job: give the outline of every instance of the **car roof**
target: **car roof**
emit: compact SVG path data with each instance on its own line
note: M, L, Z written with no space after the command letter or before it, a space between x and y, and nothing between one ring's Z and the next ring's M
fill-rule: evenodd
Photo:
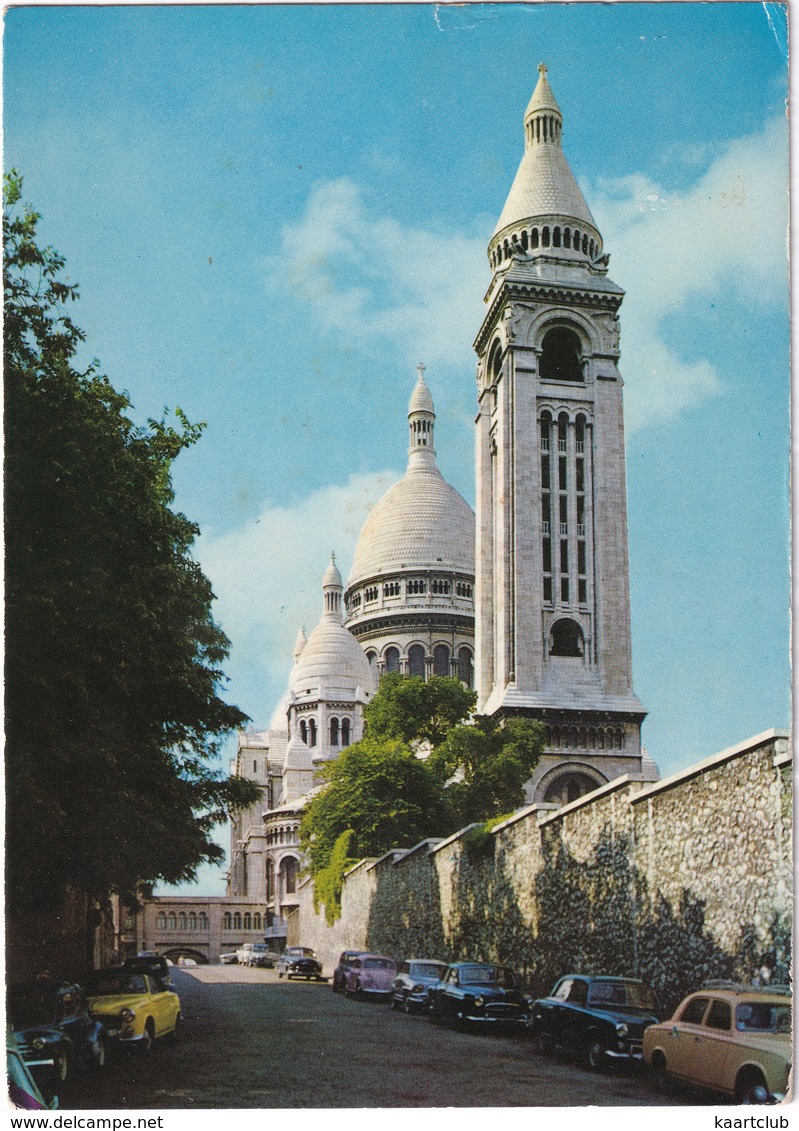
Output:
M606 982L621 983L644 986L647 984L641 979L632 977L611 975L598 975L575 973L570 973L562 976L558 981L562 981L570 978L584 980L590 982Z
M395 959L389 956L382 954L370 952L363 952L357 957L366 958L377 958L388 961L395 962Z
M684 999L711 996L730 999L734 998L759 999L765 1001L779 1002L783 1000L790 1003L792 999L790 986L775 986L763 987L723 984L715 985L711 983L693 992Z

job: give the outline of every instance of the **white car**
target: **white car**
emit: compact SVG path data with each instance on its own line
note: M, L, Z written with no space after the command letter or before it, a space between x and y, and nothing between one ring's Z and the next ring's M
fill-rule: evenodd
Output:
M236 952L238 964L244 966L273 967L275 963L275 954L265 943L245 943Z

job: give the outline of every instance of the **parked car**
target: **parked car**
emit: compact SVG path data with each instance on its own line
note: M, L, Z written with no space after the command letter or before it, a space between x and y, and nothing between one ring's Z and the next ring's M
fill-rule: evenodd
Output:
M430 988L442 978L447 969L447 964L436 960L422 959L408 959L399 964L392 989L392 1008L403 1009L407 1013L426 1009L429 1004L428 997Z
M344 986L344 991L347 996L354 996L362 994L389 999L397 972L397 963L390 957L368 953L364 953L352 958Z
M491 1025L503 1024L514 1025L523 1024L527 1021L530 999L522 993L518 977L509 969L484 963L465 961L449 965L440 981L430 988L430 1018L435 1021L450 1023L462 1027L472 1022Z
M655 1086L662 1091L674 1079L734 1098L736 1102L754 1104L781 1102L787 1095L791 1060L791 995L788 987L715 986L712 982L708 988L689 995L679 1006L670 1020L650 1027L644 1034L643 1055L650 1068Z
M32 1074L30 1065L24 1060L20 1052L16 1038L12 1032L8 1031L6 1040L7 1052L6 1056L8 1092L9 1098L14 1107L25 1110L55 1110L59 1107L58 1097L47 1093L40 1086ZM53 1061L46 1061L48 1067L53 1068Z
M530 1025L539 1052L549 1054L558 1049L578 1057L595 1070L601 1070L609 1060L640 1061L644 1029L660 1020L659 1006L652 990L642 980L611 976L593 976L570 974L560 979L549 996L533 1003Z
M107 1035L103 1024L91 1016L84 993L78 984L39 980L10 987L8 997L8 1023L14 1033L16 1049L31 1068L45 1066L51 1068L57 1082L63 1084L74 1071L82 1067L102 1068L105 1064Z
M353 959L365 953L363 950L345 950L340 956L338 964L333 973L332 980L332 988L334 992L344 992L346 980Z
M221 964L238 964L238 951L221 953L219 959Z
M238 964L250 967L262 967L271 968L275 966L276 957L273 951L264 943L244 943L236 953Z
M165 957L152 952L141 952L136 957L124 959L123 969L136 973L143 973L152 975L154 981L164 989L175 989L171 976L171 965Z
M163 1036L176 1037L181 1020L180 999L174 991L161 988L151 974L129 971L123 967L96 971L87 979L86 992L89 1008L92 1014L103 1023L109 1036L125 1046L138 1046L142 1052L149 1052L155 1040Z
M281 978L285 975L289 981L292 977L302 977L308 980L315 979L319 981L323 980L322 973L322 965L317 959L312 949L303 947L287 947L278 959L277 968L278 977Z

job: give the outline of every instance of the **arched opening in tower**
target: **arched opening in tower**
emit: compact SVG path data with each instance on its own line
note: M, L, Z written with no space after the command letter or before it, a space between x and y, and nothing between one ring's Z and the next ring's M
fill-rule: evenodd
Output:
M562 381L583 382L583 374L580 359L580 340L575 332L565 327L554 327L545 334L542 343L542 352L540 364L540 374L542 378Z

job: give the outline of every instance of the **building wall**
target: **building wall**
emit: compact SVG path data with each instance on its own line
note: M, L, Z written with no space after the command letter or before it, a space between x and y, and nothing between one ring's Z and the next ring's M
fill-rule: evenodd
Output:
M267 916L263 898L197 897L184 896L176 897L162 896L148 900L136 914L133 928L123 940L124 953L132 955L141 950L153 950L166 955L180 952L191 953L198 961L218 962L220 954L235 950L244 942L263 942L265 937L265 927L245 929L241 927L225 927L225 914L245 916L259 913L263 925ZM158 913L193 914L198 918L204 912L207 920L207 928L158 927Z
M342 916L331 929L313 908L312 882L300 886L297 936L301 944L315 948L329 974L342 948L359 947L402 957L476 958L509 964L521 972L535 995L546 993L559 975L577 969L640 976L652 983L667 1010L709 977L750 979L766 964L781 979L787 975L790 952L792 869L792 775L787 733L772 730L652 786L627 776L557 811L533 805L487 834L474 827L441 841L428 841L412 850L361 863L347 875L342 896Z

